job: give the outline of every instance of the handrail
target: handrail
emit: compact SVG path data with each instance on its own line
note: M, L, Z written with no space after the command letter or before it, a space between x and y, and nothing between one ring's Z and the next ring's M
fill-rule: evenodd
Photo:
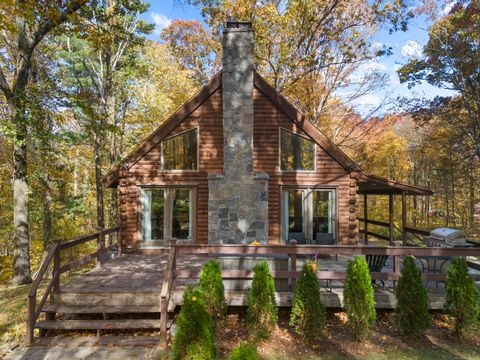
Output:
M168 310L168 306L170 298L171 288L175 271L176 263L176 239L170 240L171 248L170 246L169 256L166 269L164 274L162 287L160 297L160 346L165 347L167 343L167 330Z
M32 284L28 294L27 332L25 342L28 347L33 343L35 324L41 313L43 307L53 289L55 294L60 291L60 276L61 274L96 258L98 260L104 252L118 245L114 243L105 249L104 244L105 236L119 231L118 225L107 229L101 229L96 233L80 236L69 241L63 242L59 240L55 241L48 247L46 256L42 263ZM61 251L84 243L95 239L101 246L97 246L97 251L72 262L61 267L60 264L60 255ZM37 305L37 294L39 286L45 275L52 259L54 263L53 270L53 275L45 290L39 303ZM55 314L49 314L49 315L54 317Z
M258 245L194 245L180 244L175 246L176 255L185 254L258 254L262 255L267 254L286 254L309 255L322 254L327 255L331 254L346 255L380 255L403 256L407 255L422 256L480 256L480 248L457 247L451 248L444 247L426 248L407 246L368 246L346 245Z
M59 242L55 241L50 246L47 252L47 255L42 264L39 271L38 272L36 277L32 283L28 296L31 297L35 295L42 280L48 268L49 264L53 257L55 252L59 246Z

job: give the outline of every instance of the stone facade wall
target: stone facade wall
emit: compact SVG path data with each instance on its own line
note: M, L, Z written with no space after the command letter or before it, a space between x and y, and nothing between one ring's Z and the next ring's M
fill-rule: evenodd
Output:
M253 36L253 31L250 23L229 22L223 36L223 60L222 83L224 147L224 174L209 174L208 181L209 194L208 213L209 243L246 243L256 240L260 242L266 242L268 238L268 174L253 174Z

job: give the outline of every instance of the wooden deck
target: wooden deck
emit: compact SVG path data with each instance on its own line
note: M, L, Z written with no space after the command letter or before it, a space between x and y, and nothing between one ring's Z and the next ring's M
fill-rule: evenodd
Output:
M102 268L95 269L76 277L61 287L61 291L58 298L60 304L51 311L61 312L59 306L72 306L93 307L99 312L106 311L110 313L115 312L116 308L123 312L126 306L130 306L131 312L158 312L159 302L163 279L163 273L167 265L168 255L126 254L104 264ZM336 308L343 306L343 281L337 280L329 281L319 279L325 306ZM379 282L374 285L377 308L395 308L396 302L392 287L393 281ZM443 282L428 281L427 286L431 309L442 309L444 301L444 289ZM199 270L207 257L203 255L182 255L177 256L177 270ZM319 259L320 269L332 271L345 271L350 256L338 256L337 260L334 256ZM176 306L181 304L184 286L188 283L194 284L197 280L179 279L175 290L172 294L169 305L169 311L173 311ZM226 291L227 303L232 306L246 306L246 292L236 291ZM292 292L277 292L277 298L280 306L291 306ZM393 261L389 260L382 272L393 272ZM300 270L307 257L298 257L296 270Z

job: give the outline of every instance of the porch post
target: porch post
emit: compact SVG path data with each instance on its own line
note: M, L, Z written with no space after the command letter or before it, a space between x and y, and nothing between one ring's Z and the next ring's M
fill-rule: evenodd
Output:
M96 267L98 268L102 267L103 263L103 259L105 246L105 236L103 227L98 227L97 229L98 233L97 244L97 248Z
M364 238L364 244L367 245L368 243L368 206L367 195L365 192L364 197Z
M407 222L406 209L406 192L404 189L402 192L402 233L403 245L406 245L407 241L406 222Z
M389 235L390 241L390 246L392 246L393 245L394 237L393 215L394 211L393 210L393 194L389 194L389 229L390 237Z

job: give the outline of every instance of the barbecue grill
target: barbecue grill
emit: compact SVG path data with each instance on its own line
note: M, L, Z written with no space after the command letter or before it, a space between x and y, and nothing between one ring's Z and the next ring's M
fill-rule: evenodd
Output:
M429 240L434 240L438 245L436 246L457 247L471 246L471 244L467 243L467 240L465 232L461 230L445 227L441 227L435 229L430 232Z

